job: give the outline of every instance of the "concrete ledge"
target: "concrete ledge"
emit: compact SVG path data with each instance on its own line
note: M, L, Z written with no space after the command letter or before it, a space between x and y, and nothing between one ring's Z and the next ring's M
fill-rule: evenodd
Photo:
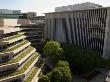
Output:
M41 68L39 68L36 74L33 78L31 82L37 82L39 79L38 75L39 75L42 70L42 69L44 65L42 65Z
M24 74L20 74L18 75L6 78L0 80L0 82L8 82L13 81L17 79L24 79L25 77L25 75Z
M17 75L5 78L0 80L0 82L7 82L12 81L18 79L19 79L23 80L30 71L34 65L35 65L39 58L39 55L35 60L24 73Z
M37 50L35 49L33 50L23 58L19 61L18 62L5 65L0 66L0 72L13 69L16 69L24 62Z
M26 36L25 35L21 35L23 36L10 40L1 42L1 44L11 44L12 43L20 40L26 38Z
M31 43L30 42L20 47L15 50L9 52L1 53L0 52L0 56L4 56L13 55L24 49L28 46L30 46ZM11 57L10 56L10 58L11 58Z
M19 63L11 63L11 64L0 66L0 72L13 69L17 69L19 67Z
M25 76L29 73L38 60L39 59L39 55L35 60L25 72L24 71Z
M35 49L33 50L23 58L18 62L20 66L25 60L26 62L26 58L27 59L37 50Z

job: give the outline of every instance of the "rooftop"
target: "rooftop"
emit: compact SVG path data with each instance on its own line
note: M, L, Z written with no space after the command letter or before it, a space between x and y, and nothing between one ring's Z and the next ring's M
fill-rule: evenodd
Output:
M0 27L0 34L5 34L13 32L19 31L22 30L18 27L14 28L15 27L9 27L5 26L7 27Z
M43 13L46 14L52 14L65 13L69 12L82 11L90 10L101 9L110 9L110 7L98 7L96 8L83 9L79 9L71 11L65 11L57 12L53 12Z
M55 9L56 12L67 11L71 11L83 9L96 8L102 7L102 5L97 4L89 2L84 2L86 3L77 4L65 6L57 7Z

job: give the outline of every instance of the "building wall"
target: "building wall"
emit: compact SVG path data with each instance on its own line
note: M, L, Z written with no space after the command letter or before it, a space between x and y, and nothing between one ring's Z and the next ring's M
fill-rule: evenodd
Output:
M0 27L3 27L4 25L4 20L2 19L0 19Z
M42 42L44 30L44 24L29 24L31 25L20 26L21 29L22 27L22 31L25 32L26 36L27 36L26 39L32 43L30 44L38 50L42 47Z
M0 9L0 14L21 14L21 11L19 10L12 10L4 9Z
M38 16L30 18L31 23L36 23L37 24L41 23L45 23L45 16Z
M69 11L80 10L89 9L94 8L98 8L103 6L101 5L88 2L79 4L64 6L60 7L56 7L55 10L57 12Z
M36 17L36 12L28 12L26 13L28 18Z
M110 52L110 47L108 45L110 41L109 40L109 35L107 31L109 31L110 26L109 25L110 17L109 8L98 8L100 9L96 9L80 10L68 12L51 13L47 13L46 16L46 24L45 33L46 37L52 40L55 40L61 42L65 42L75 44L87 49L93 50L97 52L101 55L103 54L104 56L104 57L108 57L108 56ZM102 52L106 52L107 53L102 54L104 53Z
M103 57L107 59L108 58L110 58L110 9L108 9L106 23L106 27L105 38L103 52Z

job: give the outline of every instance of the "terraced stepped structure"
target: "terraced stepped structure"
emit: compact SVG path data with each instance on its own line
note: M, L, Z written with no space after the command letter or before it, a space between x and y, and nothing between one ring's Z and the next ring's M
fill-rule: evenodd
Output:
M41 73L39 71L39 69L40 71L43 65L43 63L40 59L40 57L39 53L36 52L36 49L30 46L32 44L29 41L25 40L26 36L25 37L24 32L19 32L22 30L18 27L0 27L0 82L23 82L23 81L27 82L31 82L36 75L37 74Z

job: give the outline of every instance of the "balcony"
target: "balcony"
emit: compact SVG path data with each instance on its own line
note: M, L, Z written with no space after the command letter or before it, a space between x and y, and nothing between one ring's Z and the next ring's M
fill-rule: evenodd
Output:
M0 56L15 55L13 54L15 54L29 46L31 43L26 40L22 40L24 41L20 43L15 45L15 46L7 48L7 49L0 51Z
M34 55L32 54L36 51L33 47L29 47L24 51L19 54L19 55L12 59L7 62L3 63L0 64L0 72L3 71L14 69L16 69L24 62L32 55Z
M12 43L20 40L25 38L27 37L21 34L23 33L18 33L20 34L15 35L5 38L1 39L0 41L0 45L12 44L10 43Z
M0 82L7 82L12 81L18 79L23 79L29 72L38 60L39 58L38 53L37 55L35 54L28 60L30 61L25 62L27 63L23 65L22 68L21 68L14 72L9 74L9 75L4 76L0 77Z
M38 76L41 72L44 65L44 64L41 60L40 63L37 64L37 66L34 66L31 71L27 76L26 78L25 76L24 82L32 82L37 81L35 80L39 77Z

